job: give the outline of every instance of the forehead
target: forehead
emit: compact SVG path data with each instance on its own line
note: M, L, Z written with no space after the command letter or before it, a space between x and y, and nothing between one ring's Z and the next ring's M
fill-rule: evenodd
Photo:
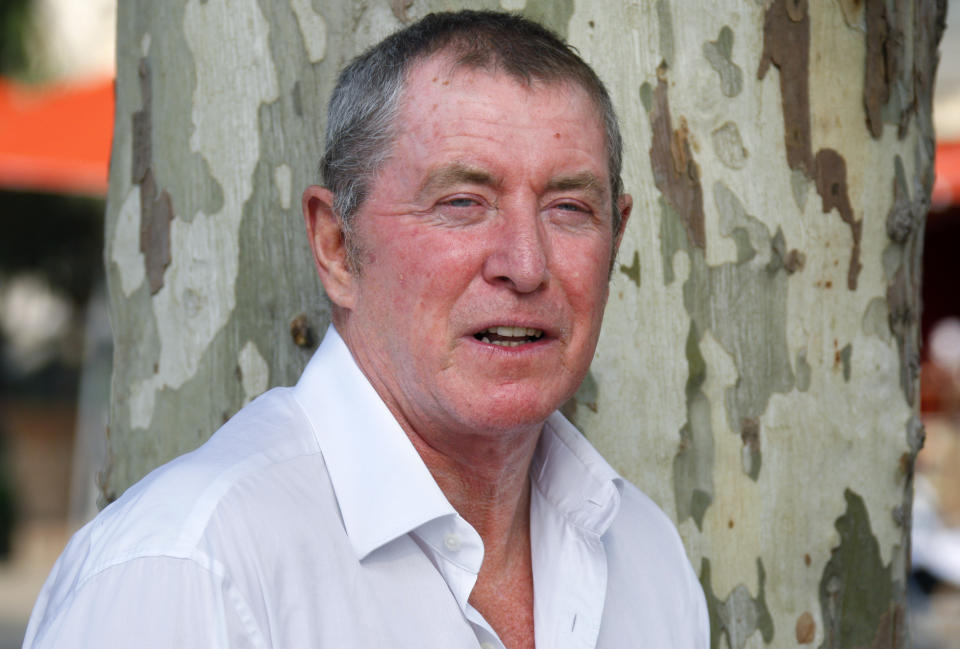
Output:
M494 63L484 66L478 66L458 60L455 54L441 51L417 62L412 65L406 76L401 105L409 105L422 93L431 89L448 89L460 82L464 85L473 86L479 93L482 89L476 86L481 83L486 89L492 84L500 86L505 95L512 91L522 94L538 94L551 91L566 95L591 107L596 124L602 128L602 110L580 83L573 79L549 80L526 78L504 71Z
M536 158L539 150L542 154L562 155L566 152L576 158L593 158L598 167L594 171L607 178L606 134L600 108L577 82L524 80L503 72L459 64L448 55L439 54L416 64L407 75L396 126L397 144L408 152L411 143L422 144L429 142L452 148L471 149L478 155L487 148L522 152L526 157ZM436 147L426 147L420 153L437 154ZM547 142L550 146L545 148L540 145Z

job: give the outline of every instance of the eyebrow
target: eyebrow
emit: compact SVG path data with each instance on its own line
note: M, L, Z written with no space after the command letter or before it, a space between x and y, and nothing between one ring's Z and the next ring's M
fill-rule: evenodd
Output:
M462 163L453 163L436 168L431 171L420 185L419 194L445 188L464 183L488 186L493 186L498 184L494 176L485 170Z
M551 179L546 186L549 191L569 191L573 190L586 192L592 195L595 200L602 201L606 195L606 186L596 175L588 171L566 176L562 176Z
M458 162L441 166L431 171L420 185L418 194L421 194L465 183L486 186L495 186L499 184L499 180L486 170ZM583 191L591 194L594 199L602 202L606 196L606 186L593 172L585 171L569 175L560 176L550 179L546 187L547 191Z

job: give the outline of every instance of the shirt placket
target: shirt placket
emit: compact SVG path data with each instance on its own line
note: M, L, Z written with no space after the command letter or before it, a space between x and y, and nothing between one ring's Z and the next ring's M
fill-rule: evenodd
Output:
M450 516L430 522L420 527L415 533L422 542L421 546L430 556L431 560L446 583L458 605L465 619L472 627L480 649L506 649L496 633L482 615L469 602L469 597L475 584L483 560L483 545L479 535L461 516Z

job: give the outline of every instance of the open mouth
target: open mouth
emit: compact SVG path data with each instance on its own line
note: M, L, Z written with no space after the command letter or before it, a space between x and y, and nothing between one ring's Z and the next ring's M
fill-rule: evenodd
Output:
M485 343L508 347L514 347L535 342L543 337L544 333L543 330L523 327L505 326L493 326L474 334L474 338L479 341Z

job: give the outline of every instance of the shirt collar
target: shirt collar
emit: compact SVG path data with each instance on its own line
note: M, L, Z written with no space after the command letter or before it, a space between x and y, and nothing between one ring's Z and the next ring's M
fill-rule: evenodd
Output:
M531 467L531 476L535 486L545 500L572 524L597 536L602 536L612 523L619 511L623 479L559 411L555 411L546 421Z
M334 327L330 326L321 344L311 359L294 389L294 396L306 413L323 456L347 534L358 558L362 559L374 550L432 520L456 513L437 485L407 436L357 365L350 351Z
M294 395L308 417L325 462L350 542L360 560L381 546L433 520L456 514L407 436L355 362L354 357L332 324L294 389ZM622 478L558 411L547 419L531 467L531 476L538 493L570 523L597 536L604 534L619 511Z

